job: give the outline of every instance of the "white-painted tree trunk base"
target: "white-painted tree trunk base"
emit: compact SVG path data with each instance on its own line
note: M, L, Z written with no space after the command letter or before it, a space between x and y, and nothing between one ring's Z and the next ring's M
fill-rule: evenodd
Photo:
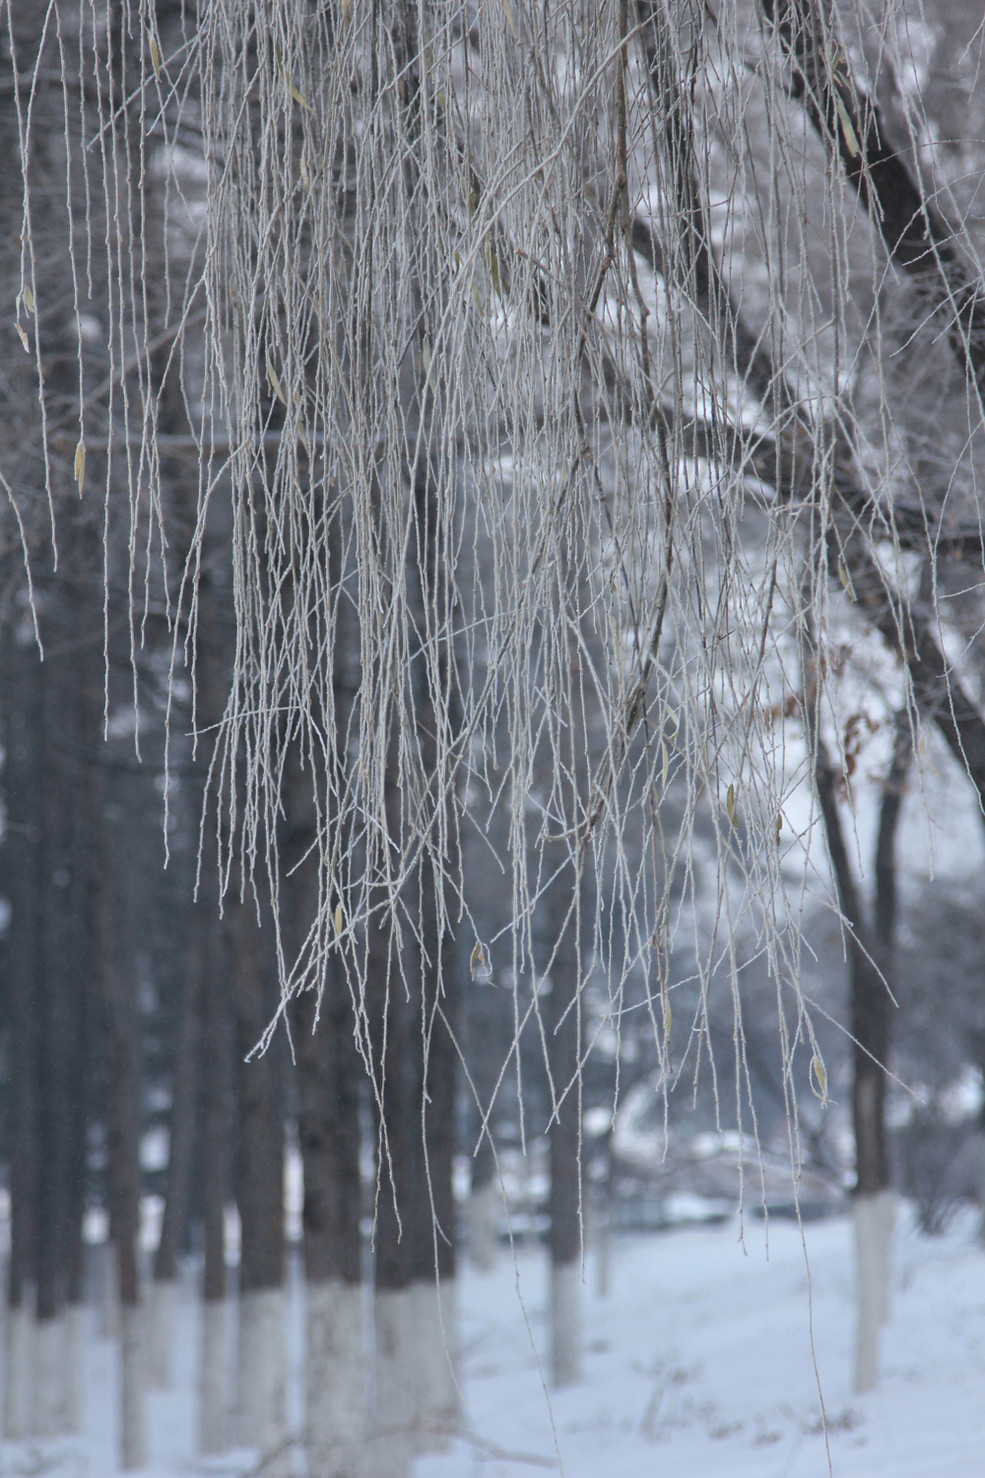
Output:
M50 1318L36 1320L34 1334L34 1414L32 1424L32 1434L40 1438L51 1438L64 1435L66 1431L64 1407L67 1322L63 1313Z
M116 1249L113 1243L107 1239L94 1248L94 1254L99 1315L99 1337L105 1340L117 1340L120 1336L120 1309Z
M872 1195L856 1196L853 1209L856 1261L857 1320L855 1354L855 1391L860 1394L876 1389L879 1379L880 1332L890 1316L893 1236L895 1223L895 1196L890 1189Z
M375 1365L375 1410L374 1414L371 1471L374 1478L407 1478L411 1471L416 1424L415 1387L407 1352L412 1341L411 1332L414 1305L413 1290L409 1289L377 1291L374 1302Z
M338 1281L308 1284L306 1288L306 1360L305 1364L306 1438L309 1474L322 1478L364 1478L368 1472L369 1392L362 1288Z
M457 1382L456 1297L455 1280L446 1277L438 1287L430 1281L414 1283L408 1291L407 1359L416 1432L415 1449L418 1453L440 1451L449 1448L460 1424L461 1397Z
M203 1455L214 1456L225 1453L230 1446L229 1413L230 1379L229 1354L230 1307L227 1299L203 1301L202 1310L199 1392L199 1450Z
M612 1211L611 1202L607 1201L598 1211L595 1232L595 1291L597 1298L606 1299L611 1291L612 1233Z
M172 1371L175 1321L179 1287L178 1280L154 1280L151 1287L150 1328L150 1347L148 1353L148 1382L150 1390L161 1391L172 1389L173 1377Z
M266 1478L289 1478L292 1463L287 1430L286 1401L287 1353L286 1344L286 1295L282 1286L241 1293L239 1301L239 1346L237 1403L239 1439L245 1446L256 1449Z
M64 1321L66 1346L62 1369L63 1384L62 1407L65 1433L78 1436L84 1429L84 1362L88 1331L89 1311L84 1303L69 1304L64 1311Z
M560 1387L574 1383L581 1378L582 1340L581 1329L582 1273L580 1259L566 1264L552 1264L551 1271L550 1324L551 1334L551 1373L554 1386Z
M146 1466L147 1458L146 1427L146 1364L144 1314L142 1307L127 1304L120 1307L120 1461L123 1471L132 1471Z
M4 1440L19 1441L33 1435L34 1407L33 1393L36 1385L35 1364L35 1327L31 1298L26 1298L20 1306L6 1309L3 1428Z
M477 1271L484 1273L493 1272L497 1261L498 1249L497 1233L502 1211L502 1198L500 1189L494 1180L471 1193L468 1204L468 1246L470 1262Z

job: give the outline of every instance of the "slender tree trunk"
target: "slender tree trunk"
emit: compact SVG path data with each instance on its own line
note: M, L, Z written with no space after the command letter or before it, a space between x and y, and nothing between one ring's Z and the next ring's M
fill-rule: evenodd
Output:
M125 934L117 916L105 832L105 799L101 773L97 765L89 765L87 789L92 853L91 893L96 939L95 971L101 986L110 1092L109 1115L110 1226L116 1253L120 1316L121 1359L120 1416L121 1465L127 1472L146 1463L145 1355L138 1252L140 1214L138 1020L132 971L124 968L118 956ZM99 732L100 688L91 683L86 695L90 716L87 733Z
M891 1045L891 998L885 978L874 978L872 970L853 972L851 1019L854 1057L853 1118L857 1155L857 1177L854 1195L854 1211L858 1298L855 1375L855 1389L861 1393L875 1388L879 1379L879 1334L890 1318L895 1197L892 1190L885 1107L888 1063ZM897 714L893 755L882 795L875 861L874 936L882 972L891 978L895 944L896 892L895 839L912 749L909 714Z
M495 1157L488 1136L484 1136L472 1160L468 1209L468 1255L473 1267L479 1272L488 1273L494 1270L497 1259L497 1242L498 1226L502 1210L502 1198L496 1176Z
M42 767L38 817L41 831L40 911L43 922L39 1030L40 1163L36 1241L37 1273L37 1361L35 1430L48 1437L76 1430L80 1422L80 1361L78 1304L81 1294L81 1219L84 1205L86 1141L86 981L88 936L85 929L85 851L78 824L78 766L68 747L83 727L79 712L78 651L66 656L65 642L86 631L85 614L72 594L53 590L45 601L47 657L41 668L42 725L38 738ZM88 641L94 646L99 637L91 630Z
M361 1240L361 1091L364 1075L356 1044L356 1022L343 962L336 951L325 962L320 1003L316 989L308 989L297 1001L295 1043L299 1091L298 1130L304 1177L303 1228L306 1310L305 1421L309 1470L327 1478L357 1478L366 1472L369 1388L365 1334ZM327 782L311 764L302 768L295 752L289 767L285 861L294 953L300 953L316 918L320 898L313 785L329 798L341 777L341 765ZM349 699L340 673L335 677L336 717L343 732Z
M451 1033L455 1024L456 966L454 943L449 932L442 933L436 916L431 862L425 862L420 913L425 950L421 963L420 991L415 1009L406 1013L408 1038L405 1049L415 1068L404 1080L408 1095L406 1111L416 1142L413 1161L415 1181L406 1188L401 1205L409 1276L406 1292L405 1377L410 1397L415 1451L432 1451L447 1448L458 1425L460 1413L457 1340L457 1216L453 1186L454 1157L457 1144L457 1059Z
M11 1121L11 1240L8 1270L3 1434L11 1442L30 1435L33 1422L36 1224L39 1139L37 1093L37 1005L40 943L41 830L36 812L41 785L37 736L41 727L40 670L31 625L27 623L3 635L4 690L2 707L4 764L3 779L5 826L3 845L4 890L11 910L6 949L6 969L10 1019L9 1042Z
M448 875L455 846L454 815L439 762L439 728L458 729L455 663L451 632L451 597L432 468L425 465L419 468L413 486L417 558L410 576L418 630L434 626L438 659L430 671L419 658L414 670L414 719L422 773L432 785L428 799L432 811L423 820L428 839L418 866L415 916L419 922L419 937L408 951L417 979L412 982L412 998L419 1000L416 1052L422 1059L417 1102L409 1105L421 1129L421 1183L408 1206L417 1223L410 1234L412 1325L417 1351L408 1350L409 1369L417 1375L415 1401L418 1451L446 1448L459 1421L456 1286L457 1264L457 1213L454 1196L454 1161L457 1144L457 1054L459 961L451 925Z
M170 1389L175 1314L179 1288L178 1261L188 1214L197 1089L198 1043L200 1034L203 985L203 921L198 910L191 923L192 943L186 950L186 964L173 1051L174 1057L166 1195L159 1240L154 1256L149 1359L149 1379L153 1389Z
M579 997L580 955L578 944L579 911L569 872L566 868L553 885L546 906L554 954L549 967L549 987L543 1013L554 1111L548 1131L550 1168L551 1372L554 1385L561 1387L579 1380L581 1372L581 1323L582 1279L580 1013Z
M415 1262L412 1241L422 1222L421 1200L425 1195L420 1125L420 1074L421 1052L418 1011L406 995L394 925L384 902L381 914L369 924L367 993L374 1027L373 1053L377 1080L377 1177L374 1232L374 1299L376 1399L374 1451L374 1472L378 1478L401 1478L410 1471L417 1424L412 1282Z
M286 1310L283 1184L284 1172L284 1124L277 1099L272 1050L253 1055L271 1015L264 991L265 941L252 900L226 903L235 997L237 1070L240 1125L238 1192L241 1233L238 1372L238 1406L240 1441L258 1450L266 1471L277 1477L290 1471L286 1403Z
M854 1209L857 1280L857 1315L854 1381L859 1394L878 1385L880 1331L889 1318L892 1237L895 1214L891 1187L885 1111L886 1075L890 1045L890 986L895 905L895 836L911 749L909 719L905 713L898 717L893 756L883 793L876 853L875 928L868 928L845 844L837 803L837 774L813 720L810 729L815 752L815 783L842 911L848 928L850 1010L853 1041L853 1124L856 1147L856 1179Z
M231 1018L226 953L219 927L210 914L203 926L204 1030L200 1041L202 1097L198 1159L201 1168L204 1265L203 1269L198 1444L203 1455L219 1455L230 1447L231 1372L229 1362L230 1307L225 1244L225 1210L229 1188L232 1060L230 1046Z
M307 993L298 1001L296 1048L300 1095L299 1134L304 1170L303 1234L306 1289L306 1426L309 1469L327 1478L357 1478L367 1470L368 1394L360 1225L362 1198L360 1171L362 1066L354 1043L354 1022L348 987L341 969L329 963L317 1028L314 992Z

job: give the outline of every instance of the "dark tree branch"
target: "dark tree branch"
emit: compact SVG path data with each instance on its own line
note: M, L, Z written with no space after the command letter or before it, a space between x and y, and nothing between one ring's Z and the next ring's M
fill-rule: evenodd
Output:
M877 104L861 90L851 72L847 56L815 0L761 0L762 11L792 66L791 94L800 100L818 136L834 154L883 240L893 264L913 279L933 309L948 313L948 339L959 364L974 380L980 392L985 392L985 297L980 279L956 248L954 231L924 195L903 157L890 141Z
M903 544L915 534L918 520L903 518L904 528L896 531L886 512L876 507L854 470L857 465L854 448L844 432L829 426L817 429L772 360L762 340L748 329L717 266L701 204L692 155L693 124L659 12L646 0L640 0L641 32L655 117L666 118L670 174L675 186L694 303L718 337L723 353L767 410L785 409L773 441L759 439L748 465L786 501L817 505L823 489L828 495L830 511L826 531L828 573L846 582L861 613L906 666L915 704L925 719L933 721L974 785L985 812L985 719L953 672L934 629L933 617L892 587L869 543L882 529ZM817 44L815 13L807 0L790 0L775 25L787 24L788 50L804 66L809 55L819 71ZM632 231L633 246L656 268L670 272L669 257L644 221ZM727 465L732 456L749 457L750 435L731 429L725 437L713 435L709 452ZM832 100L847 145L853 123L846 132L842 114ZM770 18L777 12L772 0L761 0ZM931 557L939 548L927 533L926 546ZM819 450L818 440L825 442L830 457ZM860 140L867 138L859 113ZM980 532L974 529L970 539L980 542ZM790 17L800 17L795 31Z

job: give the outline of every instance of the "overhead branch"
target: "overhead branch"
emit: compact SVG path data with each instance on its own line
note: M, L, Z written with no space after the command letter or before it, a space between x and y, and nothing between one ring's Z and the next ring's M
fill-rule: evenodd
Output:
M697 180L694 156L694 131L689 102L678 76L678 67L662 6L650 0L638 0L639 34L654 117L660 119L665 142L663 169L659 169L676 204L681 246L677 253L667 253L652 224L637 216L632 222L629 243L665 281L688 292L721 348L726 364L774 417L800 419L802 412L782 373L778 373L766 346L747 326L718 268Z
M763 14L791 64L790 94L801 102L818 136L835 156L883 240L894 266L913 279L933 309L948 314L948 341L962 369L974 380L980 393L985 393L985 292L980 278L956 246L954 231L925 195L903 156L891 142L877 103L857 84L844 48L815 0L760 0Z
M895 530L885 511L875 504L858 474L855 448L842 427L816 427L773 361L764 338L748 329L716 262L698 188L693 158L693 122L665 36L662 13L646 0L640 0L641 34L654 114L665 121L672 187L678 192L675 203L691 267L688 281L696 306L718 337L723 354L777 422L771 460L766 437L750 456L750 434L713 435L709 449L717 460L748 457L750 468L774 487L780 500L819 504L822 491L827 495L827 573L844 583L866 621L877 630L906 668L915 705L925 720L934 722L974 785L985 812L985 718L952 670L935 627L935 618L894 587L873 552L871 541L883 530L903 548L916 529L915 520L903 519L905 527ZM672 269L652 227L642 220L632 230L633 245L668 282ZM815 19L808 0L793 0L799 18ZM917 545L933 556L938 546L932 536ZM790 409L787 417L776 416L779 406ZM789 32L790 43L806 29ZM979 542L976 530L962 532Z

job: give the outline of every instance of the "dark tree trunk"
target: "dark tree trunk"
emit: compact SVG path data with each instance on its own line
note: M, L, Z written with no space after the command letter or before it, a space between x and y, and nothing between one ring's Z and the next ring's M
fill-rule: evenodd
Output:
M556 1108L549 1130L551 1183L550 1204L550 1248L553 1265L567 1264L579 1260L581 1252L580 1209L580 1153L581 1141L579 1063L579 1019L577 1001L579 962L573 923L569 922L562 932L550 971L550 986L544 1010L544 1020L548 1041L548 1056Z
M816 707L807 720L815 757L815 783L842 912L848 932L850 1014L853 1039L853 1124L856 1148L855 1225L857 1284L857 1316L855 1358L855 1388L861 1393L878 1385L880 1330L889 1318L891 1249L894 1217L885 1107L892 1002L889 983L896 898L894 843L911 749L910 720L906 711L898 716L893 756L883 795L876 852L876 890L873 928L868 928L847 851L837 805L838 775L818 732Z
M202 1363L200 1373L199 1447L204 1454L219 1454L230 1446L229 1407L232 1382L228 1354L228 1287L225 1239L225 1210L230 1194L231 1138L233 1093L232 1016L228 958L216 903L209 888L201 906L204 916L200 921L201 971L204 984L203 1029L199 1043L201 1096L196 1151L203 1235L202 1328Z
M422 922L431 922L424 936L429 936L438 964L431 963L425 983L424 1038L418 1047L426 1055L426 1074L422 1085L424 1113L424 1141L430 1197L422 1242L420 1276L427 1280L452 1280L457 1274L457 1212L454 1197L454 1159L458 1144L457 1119L458 1054L453 1033L456 1033L459 961L455 941L448 926L442 932L433 916L434 907L427 895L431 883L425 882Z
M551 958L548 963L549 989L543 1007L553 1116L548 1129L550 1170L549 1239L552 1280L552 1375L556 1386L575 1382L580 1374L579 1284L582 1241L581 1196L581 1105L579 992L580 971L578 883L566 867L552 885L545 903Z
M324 973L298 997L295 1008L299 1100L298 1131L304 1174L303 1239L305 1274L309 1285L339 1283L356 1288L362 1281L360 1223L362 1200L360 1165L362 1089L365 1077L356 1041L357 1025L341 940L329 940ZM322 899L328 865L319 847L319 823L333 839L336 856L347 855L349 839L338 836L337 798L347 785L346 743L356 685L355 656L359 646L339 595L342 579L342 535L337 523L330 524L327 579L335 607L311 615L312 649L331 653L330 679L336 741L334 751L323 758L291 748L285 772L285 824L282 837L287 932L292 956L299 958L309 949L321 906L345 914L344 877L334 879L334 894Z
M420 1246L411 1246L423 1220L423 1162L421 1139L421 1052L419 1004L408 998L400 967L400 957L390 917L384 912L369 924L367 993L372 1003L374 1069L376 1076L375 1101L378 1157L374 1236L376 1293L399 1292L408 1287L421 1260Z
M278 1478L289 1469L285 1399L286 1377L284 1178L284 1118L275 1073L276 1042L260 1052L261 1039L273 1016L274 1004L266 988L269 977L267 932L261 929L254 900L225 902L233 984L239 1123L237 1189L240 1223L238 1436L244 1444L257 1449L271 1478Z
M126 1469L142 1467L146 1461L145 1378L139 1263L138 1259L141 1188L139 1141L141 1117L140 1034L135 971L129 930L123 917L113 880L120 875L112 864L119 859L108 843L107 789L99 762L87 765L85 802L90 846L89 907L93 923L95 995L100 999L108 1084L107 1126L110 1233L115 1248L121 1316L121 1464ZM102 672L97 661L86 676L81 700L85 718L81 727L91 756L98 755L101 746Z
M377 1151L373 1230L376 1379L376 1447L380 1469L397 1478L409 1471L412 1451L420 1425L419 1370L410 1303L412 1282L422 1261L421 1236L427 1205L421 1125L422 1056L418 986L405 954L391 886L380 877L370 893L371 916L367 925L366 964L366 997L369 1020L374 1125ZM386 800L389 837L399 839L400 807L395 782L395 740L391 731L387 760ZM386 868L391 860L388 848L382 852L379 868Z
M140 1124L139 1069L139 1035L135 981L131 962L119 959L128 934L119 919L106 826L106 792L101 768L97 763L87 766L86 796L90 838L89 898L95 941L94 971L99 984L109 1084L108 1127L111 1231L117 1250L120 1302L135 1309L140 1303L138 1252L140 1204L139 1131ZM83 698L88 710L86 729L93 753L97 753L102 709L101 688L93 677Z
M231 1015L228 986L229 974L225 944L218 927L210 919L202 932L202 973L204 981L204 1028L199 1046L202 1091L197 1160L202 1197L203 1249L203 1298L208 1302L222 1302L227 1295L224 1216L230 1189L230 1138L232 1086L232 1064L230 1048Z
M836 158L878 232L894 265L918 284L926 304L946 315L949 342L961 367L976 381L980 394L985 387L985 311L980 284L958 249L953 228L943 219L933 201L926 199L901 150L890 139L876 102L852 77L847 53L836 39L829 9L813 0L761 0L762 8L791 63L791 94L801 101L814 129Z
M86 839L78 798L80 771L77 748L82 722L79 678L99 655L100 631L70 588L49 590L42 615L47 654L40 673L43 698L42 726L38 739L42 769L39 814L42 841L40 903L43 924L39 1026L40 1165L36 1237L38 1339L43 1367L38 1374L39 1431L46 1433L75 1430L80 1423L80 1351L70 1305L80 1303L82 1292L82 1224L86 1177L88 974L92 936L86 925Z
M451 900L447 877L453 860L440 849L455 849L455 815L440 762L439 731L444 727L446 743L459 729L454 649L451 634L452 593L445 564L433 469L425 464L418 471L413 487L416 548L412 586L416 624L423 633L431 627L438 658L430 672L419 658L414 671L414 719L422 773L428 785L427 846L423 849L418 873L419 889L415 916L419 919L420 937L413 952L419 976L420 1002L419 1052L423 1054L420 1088L427 1197L426 1215L415 1237L415 1277L428 1281L454 1278L456 1271L456 1213L453 1190L453 1165L457 1142L457 1103L458 957L450 920Z
M256 1052L272 1014L265 989L266 941L252 901L226 901L234 989L240 1134L238 1197L241 1225L240 1288L244 1292L282 1288L284 1277L284 1210L283 1205L284 1127L276 1090L272 1051Z
M360 1176L361 1092L362 1069L353 1034L353 1014L347 985L342 971L328 967L317 1028L315 1024L316 993L307 992L298 1000L296 1050L300 1092L299 1137L304 1170L303 1222L305 1275L310 1283L338 1281L354 1286L361 1282L360 1216L362 1201Z
M170 1049L173 1062L169 1124L169 1145L165 1201L159 1239L154 1258L150 1364L150 1384L157 1389L170 1389L172 1378L172 1356L178 1287L178 1258L184 1242L190 1206L203 990L204 938L207 924L199 908L187 922L191 940L185 950L185 965L177 1023Z
M853 1114L857 1162L856 1194L873 1194L890 1187L891 1181L885 1106L893 1005L888 982L892 975L896 905L896 874L895 839L912 749L909 713L897 714L893 755L883 791L876 848L873 946L875 961L855 959L857 948L852 955L851 1025L854 1057Z
M41 831L37 809L41 786L39 734L41 730L40 663L29 624L20 629L4 630L1 652L4 678L2 707L4 764L3 781L5 824L2 855L4 892L11 910L5 949L5 991L8 1022L10 1248L7 1289L4 1435L12 1441L28 1435L31 1418L33 1373L29 1368L30 1345L25 1325L34 1315L39 1135L38 1108L38 1006L40 965Z
M192 923L193 940L186 952L187 959L176 1034L172 1049L174 1056L166 1196L159 1240L155 1253L153 1272L156 1282L173 1282L177 1276L179 1252L182 1246L188 1213L194 1130L205 955L203 935L207 926L197 911Z
M898 716L893 756L884 787L877 844L875 872L874 928L868 926L848 855L837 805L837 789L839 778L822 741L816 736L815 782L840 903L848 928L850 1015L854 1057L853 1118L856 1146L856 1194L874 1194L890 1186L890 1169L885 1118L886 1072L890 1047L890 1013L893 1008L888 977L892 960L892 938L895 916L895 867L894 844L911 747L908 715Z

